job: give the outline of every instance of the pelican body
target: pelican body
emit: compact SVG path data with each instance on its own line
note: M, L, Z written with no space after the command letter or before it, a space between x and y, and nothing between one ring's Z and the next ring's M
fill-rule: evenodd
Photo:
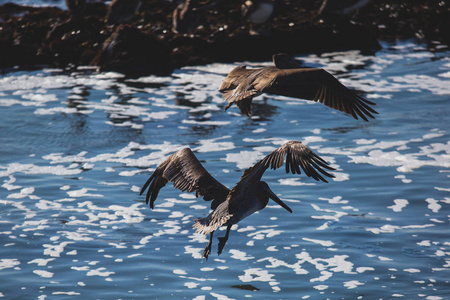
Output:
M168 157L154 172L141 189L140 195L148 188L146 196L146 202L153 210L155 201L161 188L169 182L173 182L174 187L186 192L195 192L197 197L201 196L207 201L212 201L211 206L212 212L206 217L196 219L193 227L199 234L210 234L209 241L203 253L203 257L208 258L211 251L214 231L223 226L228 226L224 237L219 238L218 254L220 255L228 239L231 226L241 221L255 212L261 210L266 207L270 199L292 213L291 209L270 189L267 183L261 180L264 173L268 168L276 169L282 167L286 156L286 173L301 174L302 169L307 176L319 181L328 182L322 175L329 177L335 177L325 170L334 170L328 163L299 141L289 141L271 153L252 167L244 171L243 175L234 188L230 190L209 174L189 148L182 149Z
M270 67L255 69L247 69L245 65L239 66L233 69L226 77L218 90L223 94L223 99L229 103L225 108L226 111L231 105L236 104L244 115L249 116L251 113L251 105L253 98L265 93L279 95L316 101L334 109L350 114L353 118L358 119L358 116L364 120L369 121L367 117L374 118L373 114L378 114L370 105L376 105L376 104L363 98L347 88L342 84L332 75L325 70L320 68L301 68L301 63L286 54L277 54L273 56L274 67Z

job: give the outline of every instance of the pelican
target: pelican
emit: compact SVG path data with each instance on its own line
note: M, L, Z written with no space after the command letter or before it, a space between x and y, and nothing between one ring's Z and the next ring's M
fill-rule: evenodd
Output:
M282 53L273 55L273 61L276 67L270 67L254 69L247 69L245 65L238 66L231 71L223 81L219 89L223 96L224 101L229 101L225 109L226 111L232 104L236 104L244 115L249 116L251 113L251 104L253 98L263 93L279 95L316 101L322 103L327 106L351 115L358 120L358 116L364 120L369 121L367 117L374 118L373 114L378 114L375 110L368 105L376 105L376 104L363 98L347 88L342 84L332 75L323 69L319 68L301 68L301 63L296 60L287 54Z
M275 194L261 178L268 168L276 169L282 166L286 156L286 173L301 174L301 168L306 175L319 181L328 182L323 176L335 177L323 169L334 170L328 163L299 141L289 141L274 151L250 168L245 170L240 180L231 191L210 175L198 160L190 148L185 148L169 156L154 172L141 189L141 196L147 188L146 201L153 210L155 201L161 188L169 182L173 182L174 187L186 192L195 192L197 197L201 196L207 201L212 201L211 206L212 212L206 217L196 219L193 227L199 234L210 234L209 241L203 253L203 257L207 259L211 251L214 231L223 226L227 225L225 236L219 238L218 254L220 255L228 239L231 226L239 222L253 213L266 207L270 198L283 208L292 213L291 209L281 200Z
M140 0L113 0L110 4L107 14L106 19L106 23L109 25L117 24L131 20L136 14L140 8L142 1Z

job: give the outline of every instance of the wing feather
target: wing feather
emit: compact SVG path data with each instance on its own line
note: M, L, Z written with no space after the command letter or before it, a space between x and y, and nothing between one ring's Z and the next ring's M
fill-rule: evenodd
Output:
M197 197L202 196L207 201L214 200L211 205L211 208L214 209L225 200L230 190L208 173L189 148L184 148L168 157L154 172L147 181L142 188L140 194L143 194L149 186L146 196L146 202L153 210L155 201L159 193L160 189L164 187L168 182L172 182L174 187L182 191L195 192Z
M252 180L260 180L265 171L269 168L274 169L280 168L283 164L286 156L286 173L301 174L301 169L309 177L311 177L318 181L328 182L322 175L332 178L334 178L334 175L325 170L336 170L329 166L328 163L315 153L309 148L299 141L289 141L277 149L272 152L252 167L244 171L241 181L245 179Z
M249 116L251 112L251 105L253 98L261 93L261 85L265 86L267 81L271 81L274 77L270 74L277 69L275 68L264 68L247 70L244 66L239 66L232 70L223 81L219 90L223 95L223 100L228 102L225 108L226 111L231 105L236 104L244 115Z
M231 90L235 89L239 84L243 77L244 79L248 74L252 72L252 70L248 70L245 65L240 65L242 66L235 67L226 77L222 82L222 83L219 89L219 92L223 93L224 91Z
M323 104L329 107L349 114L356 119L360 118L366 121L370 118L375 118L373 114L378 114L371 106L377 105L376 104L358 95L354 92L346 87L334 76L323 69L317 68L299 68L299 62L285 54L279 54L273 56L276 67L272 67L256 69L246 69L246 66L240 66L233 69L226 77L223 81L219 90L223 95L223 99L228 102L225 108L226 111L231 105L236 104L244 115L249 116L251 112L251 106L253 98L263 93L279 95L315 101Z
M264 87L262 92L279 95L316 101L336 110L342 111L351 115L358 120L358 116L367 121L367 117L374 118L373 114L378 114L370 105L376 105L376 104L357 95L351 90L346 87L335 77L323 69L313 68L309 69L285 69L279 70L273 83Z

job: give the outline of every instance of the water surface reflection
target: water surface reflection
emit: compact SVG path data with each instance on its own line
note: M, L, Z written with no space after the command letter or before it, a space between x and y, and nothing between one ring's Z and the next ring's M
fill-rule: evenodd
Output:
M254 102L252 119L246 118L233 106L225 113L222 98L217 89L226 74L238 64L214 64L177 70L173 77L148 77L130 80L116 73L95 73L87 69L71 73L58 70L8 73L0 77L0 141L3 146L0 158L1 189L0 274L4 275L0 294L5 297L47 297L76 296L113 298L184 297L192 299L263 298L351 298L370 299L375 295L381 299L404 298L444 299L448 297L450 253L448 238L450 147L448 129L450 111L448 106L450 69L448 50L433 52L421 45L400 43L388 45L371 56L352 51L302 57L306 66L323 66L379 106L377 120L362 122L313 102L274 96L261 96ZM222 255L212 254L207 263L200 258L207 238L195 234L191 226L194 217L208 215L208 203L171 188L164 188L154 212L146 207L139 190L149 174L169 155L186 146L201 154L202 161L211 173L231 188L242 171L288 140L301 140L337 168L335 180L324 186L276 171L265 174L265 179L281 199L293 209L294 214L285 214L273 204L231 229L232 237ZM269 66L271 62L247 64Z

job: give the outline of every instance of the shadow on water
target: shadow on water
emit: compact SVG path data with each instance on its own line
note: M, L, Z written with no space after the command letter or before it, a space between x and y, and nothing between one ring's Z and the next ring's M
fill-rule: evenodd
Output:
M265 121L272 120L279 113L278 111L278 107L274 105L269 104L268 100L270 99L267 97L263 97L262 101L253 101L252 104L252 116L257 116L259 121Z
M254 291L259 291L260 289L252 285L246 284L242 284L244 285L235 285L231 286L232 288L241 289L239 290Z
M189 129L191 132L197 136L207 136L209 135L216 130L218 126L216 125L204 125L198 124L200 125L191 126ZM207 119L202 119L205 120Z
M78 112L83 112L88 110L84 105L88 100L91 94L90 89L91 91L91 88L87 86L81 85L77 85L72 88L72 89L67 97L67 107L70 108L75 108Z
M68 115L68 119L70 123L70 126L78 136L86 133L87 128L88 116L84 113L90 110L85 106L91 94L91 87L81 86L74 86L67 97L67 108L71 108L76 109L77 113Z
M187 94L185 93L179 92L175 92L175 104L181 106L189 107L191 108L195 108L199 107L204 103L202 102L196 102L189 100L191 99L186 99Z
M205 76L208 74L213 75L223 76L225 79L226 74L220 72L216 72L205 70L201 70L202 75L206 75ZM193 73L198 73L199 71L198 69L184 68L182 69L183 73L188 73L186 74ZM174 75L174 77L180 78L178 76ZM233 68L230 68L230 72L232 69Z
M163 82L148 82L142 81L132 80L126 77L119 79L118 82L125 84L129 87L140 89L150 88L155 89L160 89L168 86L168 84Z
M370 124L365 124L361 122L360 122L354 126L337 127L331 128L324 128L321 130L330 132L334 133L345 134L355 131L363 129L362 128L370 126Z

